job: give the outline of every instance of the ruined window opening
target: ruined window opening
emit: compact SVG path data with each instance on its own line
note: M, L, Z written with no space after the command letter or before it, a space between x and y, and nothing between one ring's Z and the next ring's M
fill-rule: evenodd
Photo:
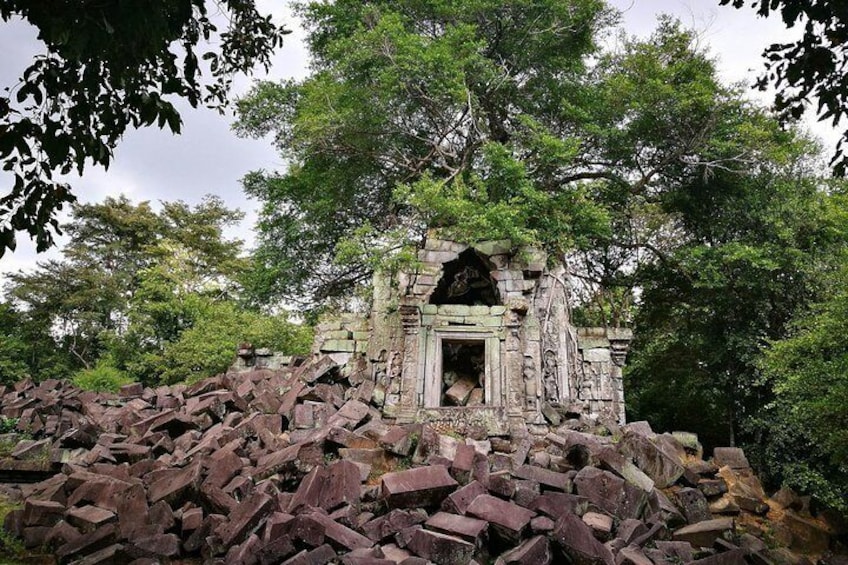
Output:
M431 297L430 304L480 305L491 306L501 304L497 287L490 274L492 267L477 253L470 248L460 254L455 260L445 263L443 267L443 275Z
M441 406L485 406L486 354L486 345L484 340L452 340L444 339L442 345Z

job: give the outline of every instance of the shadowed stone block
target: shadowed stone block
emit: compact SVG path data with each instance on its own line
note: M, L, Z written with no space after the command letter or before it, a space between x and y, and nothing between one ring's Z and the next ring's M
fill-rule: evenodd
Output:
M437 505L459 485L450 475L446 467L437 465L435 466L423 467L385 474L382 478L381 494L390 508L405 508L424 507Z

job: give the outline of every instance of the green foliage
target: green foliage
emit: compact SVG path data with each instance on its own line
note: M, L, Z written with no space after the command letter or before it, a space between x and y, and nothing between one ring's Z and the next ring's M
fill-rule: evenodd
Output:
M109 360L103 359L95 367L77 372L72 379L74 385L84 390L100 392L118 392L120 387L133 382L123 372L111 364Z
M796 41L769 45L763 52L766 71L755 84L761 91L773 86L775 90L775 108L786 118L795 120L800 117L815 98L815 112L820 121L830 120L835 127L848 113L848 90L844 78L844 69L848 61L845 48L848 43L848 14L839 2L818 2L811 0L751 0L750 5L757 8L758 15L765 17L778 12L787 28L803 24L804 32ZM844 176L848 170L848 157L843 148L848 136L846 129L831 162L837 176ZM745 0L719 0L722 5L732 4L736 8L744 7Z
M172 101L181 97L194 107L201 103L214 107L224 105L233 73L249 71L255 64L269 65L271 54L287 32L273 25L270 17L259 14L254 1L228 0L214 3L213 12L220 11L228 27L220 31L210 19L206 0L153 0L140 4L133 2L86 3L70 5L16 0L1 0L0 20L22 19L37 28L44 50L23 73L23 80L0 97L0 158L15 180L0 200L0 258L7 249L14 250L16 231L27 231L41 251L53 243L52 230L58 231L56 212L75 199L68 185L54 180L54 173L82 172L87 161L108 168L114 148L127 129L155 125L179 133L182 121ZM199 53L202 44L217 45L217 49ZM204 72L212 76L209 82L202 80Z
M848 513L848 382L848 348L844 333L848 318L848 258L844 253L835 262L837 268L826 276L827 288L824 298L794 320L791 335L771 343L762 362L766 380L773 386L776 395L767 412L751 426L756 430L767 433L762 456L774 477L803 492L813 493L821 502Z
M244 179L245 190L263 203L259 224L258 270L250 290L261 300L283 296L313 304L346 294L352 286L369 279L377 258L401 264L429 226L468 243L503 235L561 250L606 219L572 175L582 145L570 116L557 115L585 71L584 58L594 51L594 35L613 18L601 2L594 0L497 2L472 0L450 3L405 0L401 2L304 2L298 6L308 31L307 40L313 55L313 76L299 82L259 83L238 105L237 132L256 137L272 133L289 166L285 174L254 172ZM362 229L367 230L368 248L349 238L362 240Z
M11 433L15 431L19 420L19 418L9 418L4 416L0 416L0 434L4 434Z
M307 354L312 342L311 328L290 323L284 315L266 316L238 309L231 303L212 303L201 312L194 324L180 335L179 339L165 345L163 352L156 360L156 371L164 383L171 383L184 381L193 382L226 371L233 362L237 345L246 341L257 347L265 347L287 354Z

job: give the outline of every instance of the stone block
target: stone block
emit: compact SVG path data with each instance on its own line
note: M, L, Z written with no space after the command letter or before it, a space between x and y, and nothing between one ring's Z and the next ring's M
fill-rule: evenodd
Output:
M495 565L549 565L552 561L552 554L548 540L545 536L538 535L525 541L518 546L505 552L496 559Z
M472 543L476 544L486 532L488 526L487 522L465 516L443 512L438 512L425 521L425 528L458 537Z
M612 533L613 521L612 517L606 514L594 512L587 512L581 517L584 523L591 528L595 537L601 541L606 541L610 539Z
M461 378L454 383L445 393L445 399L449 405L458 406L465 406L472 391L477 385L477 383L471 379Z
M474 545L457 537L418 528L414 533L407 547L417 555L441 565L468 565L475 550Z
M358 508L360 501L360 476L359 469L353 462L343 460L332 463L326 470L326 478L322 491L319 505L329 512L347 504Z
M678 491L676 496L683 514L689 524L693 524L712 519L708 503L704 495L699 489L689 488L683 488Z
M95 506L85 505L87 506L70 508L67 513L67 519L68 523L76 527L83 533L88 533L93 531L108 523L115 522L117 518L113 512Z
M726 518L721 518L703 521L684 527L673 532L673 540L687 542L698 547L712 547L716 539L732 532L734 528L734 523L732 519Z
M750 465L742 449L733 447L715 447L713 453L713 462L716 466L721 467L728 466L735 471L750 469Z
M592 467L585 467L574 477L574 484L578 495L585 497L599 508L612 515L622 519L639 517L648 499L647 493L609 472Z
M274 498L260 492L255 492L249 498L238 504L229 519L215 530L224 545L228 546L239 543L245 539L252 529L258 525L265 517L273 511L275 504Z
M362 531L373 541L378 542L383 540L407 528L423 523L428 518L426 512L420 509L411 510L399 509L391 511L384 515L373 519L365 523L362 527Z
M519 506L513 503L505 501L490 495L484 494L475 498L467 508L466 513L470 515L489 522L501 537L517 544L528 526L531 519L535 516L535 512Z
M480 482L475 480L464 486L458 489L445 498L442 504L443 510L457 514L465 514L468 507L475 498L487 492L486 487Z
M565 492L571 492L571 480L569 475L530 465L521 465L512 473L517 477L524 479L531 480L545 486Z
M636 465L640 469L654 481L656 487L662 489L674 484L684 471L684 467L679 459L672 458L649 439L636 433L626 433L618 448L625 455L632 458Z
M557 521L551 536L553 540L571 560L572 563L583 565L614 565L615 561L610 550L595 538L592 529L588 526L577 516L570 514L564 514Z
M381 485L381 495L390 508L407 508L436 506L449 494L457 488L458 484L450 475L446 467L440 466L428 466L385 474L382 478Z

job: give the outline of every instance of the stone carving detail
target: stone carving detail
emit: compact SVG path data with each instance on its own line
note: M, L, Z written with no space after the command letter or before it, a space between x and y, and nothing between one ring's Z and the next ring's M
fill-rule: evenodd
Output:
M526 354L523 359L523 366L524 390L527 409L535 411L539 406L538 399L540 391L537 386L537 374L535 364L533 358Z
M544 352L544 363L543 370L544 374L543 381L544 392L546 401L552 403L559 403L561 398L559 388L559 372L556 352L549 349Z

